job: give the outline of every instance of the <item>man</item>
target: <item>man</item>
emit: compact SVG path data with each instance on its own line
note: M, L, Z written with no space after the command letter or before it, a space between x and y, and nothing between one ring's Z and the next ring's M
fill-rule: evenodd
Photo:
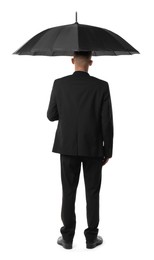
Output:
M75 70L73 74L55 80L52 89L47 115L48 119L51 121L59 120L55 136L52 152L59 153L60 155L62 189L63 193L61 215L63 226L60 230L62 235L58 240L57 243L67 249L71 249L75 232L76 223L75 206L76 192L78 184L81 166L81 161L83 164L83 168L86 194L87 210L87 218L88 228L83 231L86 239L86 248L93 248L103 243L102 237L98 236L99 212L99 194L101 182L102 166L105 165L112 156L113 140L113 120L112 107L109 86L107 82L89 75L88 70L94 61L91 60L92 52L74 52L74 57L72 58L72 62L75 66Z

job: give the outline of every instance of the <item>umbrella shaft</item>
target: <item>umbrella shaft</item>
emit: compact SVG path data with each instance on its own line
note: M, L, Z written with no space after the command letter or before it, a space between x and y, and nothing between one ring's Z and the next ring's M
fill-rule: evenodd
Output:
M75 14L76 23L78 23L77 18L77 11Z

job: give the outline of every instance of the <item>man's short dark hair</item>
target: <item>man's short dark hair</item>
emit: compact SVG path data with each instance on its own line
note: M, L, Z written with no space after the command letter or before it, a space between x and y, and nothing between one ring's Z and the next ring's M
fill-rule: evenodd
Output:
M77 56L75 57L81 56L89 58L92 56L92 51L74 51L74 56Z

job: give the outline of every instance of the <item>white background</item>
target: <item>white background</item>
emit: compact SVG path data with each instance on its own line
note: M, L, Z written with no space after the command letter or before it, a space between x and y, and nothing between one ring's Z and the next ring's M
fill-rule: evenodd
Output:
M153 245L154 241L154 215L153 211L154 183L153 151L154 143L153 134L154 130L153 121L154 101L153 90L154 86L153 67L154 56L153 19L152 1L117 0L99 1L60 1L8 0L1 2L0 11L1 38L0 79L0 194L0 260L28 260L67 259L81 259L99 257L105 260L112 259L126 260L135 259L154 259ZM12 53L38 32L54 26L75 23L75 11L78 11L78 22L106 28L120 35L139 51L141 55L93 57L93 64L88 73L109 82L113 108L114 122L114 141L113 158L102 168L102 185L100 195L100 217L99 234L104 238L104 244L92 250L86 250L83 230L87 227L86 216L86 205L82 167L78 188L76 205L77 225L73 250L66 250L56 244L57 238L61 235L59 230L62 225L60 216L61 204L60 155L51 152L57 125L57 121L51 123L46 116L52 86L54 79L73 73L75 69L71 63L71 57L37 57L12 55Z

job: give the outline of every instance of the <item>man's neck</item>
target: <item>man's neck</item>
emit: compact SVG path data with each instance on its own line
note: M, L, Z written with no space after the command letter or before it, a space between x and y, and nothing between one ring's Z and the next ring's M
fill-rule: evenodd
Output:
M88 72L88 68L80 67L75 67L75 71L79 71Z

